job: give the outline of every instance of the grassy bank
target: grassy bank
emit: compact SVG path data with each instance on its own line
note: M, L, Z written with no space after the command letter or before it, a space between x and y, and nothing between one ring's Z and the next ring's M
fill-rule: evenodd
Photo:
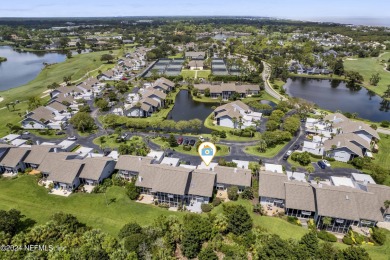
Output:
M5 123L0 125L0 136L5 135L7 132L6 123L16 124L22 120L24 115L28 108L27 101L30 97L40 97L45 95L43 92L47 90L47 86L55 82L59 83L63 82L63 76L71 76L72 80L76 80L84 76L86 73L99 67L103 64L100 60L101 55L109 52L95 52L86 54L77 55L63 62L45 67L35 79L25 85L0 92L0 96L5 99L0 103L3 107L7 103L14 102L18 100L21 102L15 106L15 109L8 110L7 108L1 110L0 117L0 121Z
M102 137L98 137L93 140L93 143L104 149L105 148L118 149L119 146L123 144L128 145L133 144L138 145L142 145L143 143L143 138L139 136L134 136L130 138L130 139L123 142L117 142L118 135L117 134L114 134L110 135L103 135L103 143L101 143L100 138Z
M387 85L390 85L390 72L385 70L385 62L387 65L390 58L390 53L386 53L380 57L371 58L366 58L348 59L344 60L344 66L346 71L356 71L360 73L364 78L364 86L370 90L374 91L376 93L381 96L387 88ZM381 79L378 86L373 86L368 83L371 77L374 73L379 73Z

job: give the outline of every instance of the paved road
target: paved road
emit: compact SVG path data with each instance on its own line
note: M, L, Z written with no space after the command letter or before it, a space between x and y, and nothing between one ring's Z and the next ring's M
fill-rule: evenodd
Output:
M269 81L271 70L271 66L267 63L263 61L264 69L262 73L265 89L266 92L273 97L278 100L286 100L286 98L273 89L270 85Z
M377 132L385 134L390 135L390 129L379 128L378 127Z

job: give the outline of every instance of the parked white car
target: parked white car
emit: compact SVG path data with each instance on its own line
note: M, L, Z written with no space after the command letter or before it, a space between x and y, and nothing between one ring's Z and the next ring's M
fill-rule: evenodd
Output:
M327 167L331 167L330 163L326 160L322 160L322 161Z

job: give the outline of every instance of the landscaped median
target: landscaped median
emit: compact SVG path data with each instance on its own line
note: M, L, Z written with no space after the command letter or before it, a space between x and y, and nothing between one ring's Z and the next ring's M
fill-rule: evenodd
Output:
M276 156L288 143L289 142L286 142L282 144L279 144L273 147L267 148L265 152L260 152L259 150L259 146L249 146L244 149L245 153L256 156L267 158L271 158Z
M170 147L169 149L173 150L177 152L190 155L197 156L199 155L197 150L196 145L192 146L186 146L191 148L189 151L185 150L184 145L179 145L176 147ZM228 146L220 144L216 144L217 150L217 152L215 156L226 156L230 154ZM165 146L169 147L169 144L160 137L156 137L158 138L151 139L150 141L160 146ZM197 137L194 137L194 140L198 141Z

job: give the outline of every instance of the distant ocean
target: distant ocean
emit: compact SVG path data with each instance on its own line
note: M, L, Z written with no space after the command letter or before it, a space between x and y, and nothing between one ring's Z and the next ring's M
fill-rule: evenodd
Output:
M345 24L361 25L372 26L377 26L390 27L390 18L378 18L358 17L329 17L327 18L313 18L313 21L330 22L340 23Z

